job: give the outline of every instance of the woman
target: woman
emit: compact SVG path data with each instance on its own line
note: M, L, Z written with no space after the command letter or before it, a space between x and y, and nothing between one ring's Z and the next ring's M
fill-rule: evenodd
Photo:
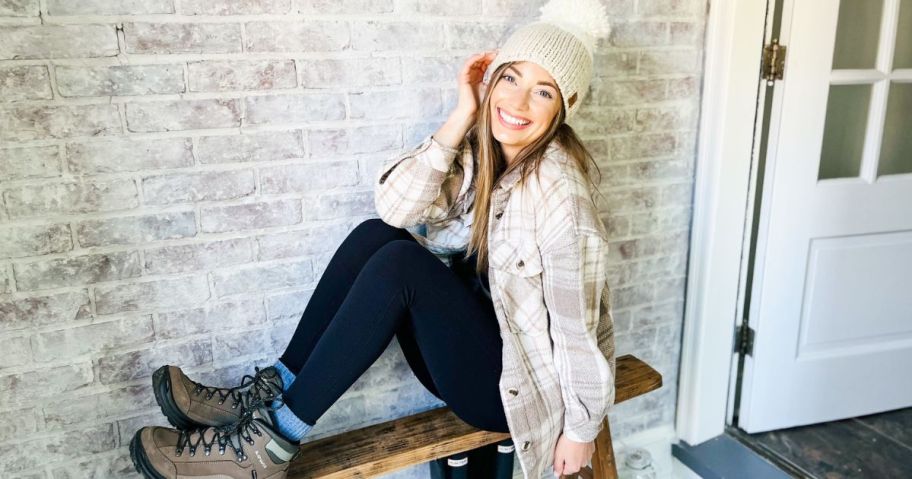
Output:
M395 335L417 379L466 422L481 429L511 433L526 478L539 478L549 465L555 474L573 474L589 462L602 421L614 399L614 341L607 283L607 234L594 205L587 161L593 160L565 120L577 110L590 81L594 35L607 33L604 10L597 2L572 2L574 15L596 22L587 24L553 13L571 11L554 0L544 7L542 20L517 30L498 52L472 55L459 73L459 100L446 122L417 147L388 161L378 172L374 187L379 219L365 220L343 241L323 273L288 346L275 365L244 377L238 387L220 388L196 384L174 366L162 366L153 377L155 396L169 421L181 430L148 426L137 431L129 449L137 469L147 477L283 477L303 438L329 407L374 363ZM404 228L425 224L425 236ZM482 78L493 67L491 89Z

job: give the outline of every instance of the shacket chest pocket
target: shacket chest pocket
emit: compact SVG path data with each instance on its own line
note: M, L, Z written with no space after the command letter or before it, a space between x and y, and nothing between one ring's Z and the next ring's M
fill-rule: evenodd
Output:
M547 310L545 306L542 284L542 263L537 247L533 241L523 238L505 238L496 236L491 244L489 259L496 283L506 322L511 332L536 335L547 332Z

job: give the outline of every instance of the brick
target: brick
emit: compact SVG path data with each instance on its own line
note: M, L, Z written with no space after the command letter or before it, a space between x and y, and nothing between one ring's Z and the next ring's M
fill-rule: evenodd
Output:
M350 233L352 228L347 222L342 224L311 227L306 229L259 236L256 238L258 246L259 260L267 260L309 255L334 251Z
M136 186L132 180L114 180L102 182L74 182L52 183L40 185L25 185L12 188L3 193L10 216L14 218L21 217L58 214L74 214L134 208L138 206L138 198Z
M418 45L420 49L437 50L445 48L444 41L444 29L437 24L405 22L367 21L357 21L352 23L351 49L358 51L368 51L401 50L409 52L414 51Z
M403 83L409 84L414 83L437 82L451 81L456 78L461 68L463 63L467 60L467 56L441 56L436 55L424 57L414 56L401 58Z
M248 238L237 238L201 243L170 246L155 249L145 250L145 270L152 274L203 271L221 267L245 263L253 260L252 241Z
M19 441L8 450L8 454L0 455L0 470L12 473L67 460L77 459L88 455L110 451L116 447L116 432L113 424L104 424L61 433L48 437Z
M135 132L146 132L239 127L241 120L239 99L213 99L211 100L191 100L128 104L126 111L128 130Z
M230 271L213 273L213 279L214 289L217 297L222 297L235 294L246 293L284 288L297 287L308 284L314 280L311 261L307 260L293 263L267 264L241 268L235 268Z
M706 8L704 3L690 0L638 0L637 5L637 14L644 16L690 16L700 14L700 8Z
M99 67L56 66L56 70L58 89L63 97L99 96L142 95L184 93L183 68L179 65L116 65L118 66Z
M301 203L297 200L279 200L228 206L219 206L203 208L201 214L202 232L213 233L280 226L285 226L300 223L301 219Z
M332 14L372 14L393 13L395 6L393 0L351 0L343 2L339 2L334 0L298 0L297 5L299 13Z
M39 139L66 138L85 136L104 136L120 134L122 130L117 105L99 105L22 106L0 109L0 140L15 141L26 141Z
M166 205L176 203L223 200L240 198L252 195L255 191L255 182L253 170L234 170L232 171L214 171L198 173L186 173L146 177L142 179L142 187L145 200L147 204Z
M214 2L210 0L182 0L180 5L182 14L191 15L244 15L271 14L273 15L290 13L291 7L291 0L234 0L226 2Z
M0 402L7 406L22 403L29 403L34 405L36 400L52 397L82 388L93 382L93 376L92 369L88 363L76 363L55 367L47 368L4 376L0 376Z
M673 105L653 108L641 108L636 111L636 125L639 131L661 131L681 129L685 129L691 126L696 127L696 115L692 113L689 105Z
M414 4L416 13L438 16L453 16L476 15L482 11L482 0L467 0L456 3L445 0L426 0Z
M28 337L22 336L18 337L12 337L0 338L0 349L3 353L0 357L0 370L11 367L22 365L31 362L31 350ZM3 436L2 427L0 427L0 439Z
M119 477L127 477L137 474L128 451L124 445L118 453L113 455L105 454L94 455L91 459L55 467L51 471L51 476L55 479L95 479ZM121 439L120 444L128 444L138 427L128 430L124 430L118 427ZM147 422L141 426L152 425ZM117 421L120 427L121 421ZM160 413L158 417L163 417Z
M338 94L308 94L304 95L274 95L246 97L247 112L245 120L251 124L264 124L303 123L315 121L341 120L345 119L345 104L342 96Z
M90 254L74 257L39 261L14 265L16 283L19 290L33 290L82 285L138 277L141 273L141 268L138 252L113 252L111 253Z
M155 333L152 327L152 316L143 316L105 322L100 322L72 328L35 334L32 339L32 347L36 361L43 362L58 359L62 356L70 358L94 353L105 352L119 348L124 348L151 341Z
M122 416L136 411L150 408L156 405L151 384L128 387L80 397L51 402L44 407L44 414L46 425L51 429L83 423L92 422L100 422L118 416Z
M258 330L238 332L228 332L220 329L214 334L213 361L217 363L223 363L238 358L247 357L263 353L265 351L274 352L275 348L266 345L271 345L272 336L270 330Z
M193 53L241 53L241 30L239 24L229 23L207 23L203 24L181 23L124 23L124 32L127 53L158 54Z
M363 216L376 214L376 210L372 192L358 192L356 193L322 194L313 201L308 201L308 207L305 211L305 220L318 220L344 218L355 216Z
M247 40L247 52L339 52L350 45L349 26L347 22L330 20L325 21L307 20L306 21L284 22L250 22L246 24Z
M161 138L149 140L117 139L66 144L66 157L69 170L76 174L93 174L188 167L194 165L190 138Z
M665 45L669 43L669 29L668 24L664 22L648 21L629 21L625 22L617 22L612 25L612 30L610 36L610 44L617 47L635 47Z
M245 330L265 324L265 312L261 299L232 301L215 304L209 307L160 313L155 322L155 330L158 337L163 339L180 338L196 334L230 330Z
M5 101L30 100L51 99L53 96L50 85L50 80L47 67L42 65L33 66L17 66L0 68L0 97ZM2 4L0 4L0 12L2 12Z
M295 65L293 61L261 60L251 60L247 61L213 61L193 62L189 63L189 91L265 90L294 88L297 84Z
M439 89L410 89L408 90L376 91L354 92L350 96L352 118L370 118L374 120L412 118L425 118L439 116L444 112Z
M128 311L174 309L188 307L200 304L206 301L210 296L207 282L205 276L191 276L179 278L149 281L116 285L103 285L95 288L96 308L99 314L108 314Z
M0 226L0 257L24 257L66 252L72 249L69 226L65 224L55 224L53 225L22 225L16 226L10 225Z
M0 413L0 442L5 442L13 438L26 437L37 431L38 421L38 417L35 409L19 409Z
M0 177L10 180L33 178L48 178L57 177L61 175L59 148L55 146L48 146L44 147L24 148L12 148L0 149Z
M482 51L490 49L505 40L504 33L505 27L504 25L473 22L467 23L455 23L448 26L449 33L448 37L449 41L447 47L451 49L469 49L477 51Z
M639 53L639 64L638 71L640 75L648 75L659 74L663 75L681 73L698 73L700 66L700 56L698 51L693 49L687 49L683 50L650 50Z
M68 0L47 0L47 10L50 15L129 15L152 14L163 14L174 13L173 0L82 0L75 2Z
M313 293L312 291L295 291L276 294L266 298L267 314L267 320L274 324L289 321L297 322L301 317Z
M47 295L40 295L21 298L0 298L0 332L21 330L25 328L58 324L84 319L91 315L89 298L86 291L78 291Z
M400 65L400 59L396 57L387 57L375 58L312 59L304 59L297 61L301 71L302 85L306 88L335 88L342 84L350 88L395 85L402 83L402 75Z
M152 373L162 365L174 362L175 358L180 358L181 366L189 368L212 362L212 356L210 340L195 340L179 344L164 346L160 345L152 349L118 354L99 359L97 365L98 376L101 383L106 384L133 380L150 377Z
M351 186L358 184L359 179L356 161L335 161L333 162L314 162L268 167L260 169L260 178L262 190L262 194L272 194L291 193Z
M676 100L679 99L687 99L696 98L699 94L698 88L699 88L698 80L694 77L686 77L682 78L669 79L668 94L668 99Z
M675 147L675 135L664 133L656 134L644 134L629 136L612 138L610 141L610 148L613 160L631 159L640 158L655 157L669 154L673 152Z
M650 79L646 80L615 80L595 80L592 85L594 90L592 97L589 101L593 104L601 106L614 106L638 104L661 101L665 99L666 81Z
M114 25L87 25L6 26L0 30L0 59L48 59L114 57L118 52L118 45Z
M313 157L330 157L343 156L347 157L354 154L381 152L391 150L399 150L401 146L400 134L397 128L391 128L387 125L369 126L340 129L335 128L311 130L308 135L310 152Z
M17 17L35 17L39 15L39 7L38 0L0 0L0 16Z
M196 226L195 215L193 211L184 211L148 215L112 218L84 221L77 224L76 229L77 242L83 247L104 246L108 245L140 243L161 240L185 238L195 236L197 232Z
M200 162L204 164L271 161L295 158L302 158L305 154L303 147L301 131L273 131L239 135L223 136L209 136L198 138L197 155Z
M638 56L636 52L606 52L604 53L594 54L593 68L593 72L601 77L610 78L624 76L629 76L635 74L637 69L637 60Z

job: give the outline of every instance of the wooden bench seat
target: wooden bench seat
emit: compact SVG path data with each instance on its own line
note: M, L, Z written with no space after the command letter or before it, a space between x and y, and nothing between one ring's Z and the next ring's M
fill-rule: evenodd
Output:
M317 478L363 478L374 477L408 467L501 441L511 435L480 430L462 421L446 406L313 441L303 444L300 455L291 467L288 477L294 479ZM617 357L616 370L616 404L657 389L662 385L661 375L648 365L632 355ZM617 475L607 416L603 428L596 440L596 450L592 459L592 469L586 468L579 475L584 478L615 479Z

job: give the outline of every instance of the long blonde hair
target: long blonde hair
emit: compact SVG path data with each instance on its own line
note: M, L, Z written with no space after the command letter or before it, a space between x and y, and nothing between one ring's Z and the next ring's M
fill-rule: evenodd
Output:
M593 191L598 191L598 185L601 181L601 173L594 159L570 126L564 122L566 114L560 92L557 99L561 104L561 108L543 135L522 149L509 169L499 144L493 136L491 128L492 116L490 112L491 93L501 80L502 73L510 66L518 62L507 62L496 69L491 76L491 80L479 107L475 122L467 133L467 138L476 156L475 180L474 218L465 258L477 251L477 273L486 273L488 268L488 220L493 190L498 180L515 168L521 168L519 182L524 182L531 172L538 172L538 167L550 142L555 139L576 164L593 186ZM599 175L599 181L593 183L589 161Z

